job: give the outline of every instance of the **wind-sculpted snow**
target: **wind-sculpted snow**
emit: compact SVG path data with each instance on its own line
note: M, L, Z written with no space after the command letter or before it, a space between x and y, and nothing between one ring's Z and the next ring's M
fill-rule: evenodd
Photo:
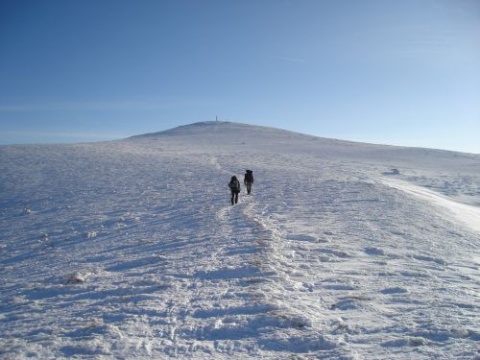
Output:
M0 146L0 358L5 359L188 359L480 359L480 266L478 220L480 197L480 156L435 150L400 148L324 139L273 129L231 123L207 122L114 142L68 145ZM239 204L231 207L227 183L232 174L241 178L246 167L254 170L255 182L251 196L247 196L243 187Z

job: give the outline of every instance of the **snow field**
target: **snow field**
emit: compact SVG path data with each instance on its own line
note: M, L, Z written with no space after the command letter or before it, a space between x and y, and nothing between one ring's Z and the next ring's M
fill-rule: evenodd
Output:
M1 276L0 357L7 359L45 358L146 359L188 358L341 359L474 359L479 357L479 234L474 226L458 219L459 201L476 211L479 200L479 158L466 154L406 150L318 139L277 130L226 123L201 123L163 133L106 143L48 146L12 146L0 148L0 217L0 272ZM239 205L230 206L227 183L231 175L242 176L244 168L253 168L256 180L251 197L242 192Z

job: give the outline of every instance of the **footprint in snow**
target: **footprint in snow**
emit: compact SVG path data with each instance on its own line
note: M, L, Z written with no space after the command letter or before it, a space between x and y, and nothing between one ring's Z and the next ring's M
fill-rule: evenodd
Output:
M372 247L368 247L364 250L366 254L371 255L385 255L385 254L384 250L377 248Z
M231 207L232 206L225 206L223 207L217 211L216 215L217 219L221 220L225 220L229 211L230 211Z
M309 235L303 234L293 234L288 237L289 240L297 241L314 242L318 241L316 240L318 239L314 237Z
M394 287L392 288L387 288L381 291L381 293L388 295L395 294L403 294L408 293L408 290L404 288L398 287Z
M415 255L411 256L415 259L420 261L431 262L435 263L439 265L448 265L447 261L443 260L445 259L431 257L429 256Z

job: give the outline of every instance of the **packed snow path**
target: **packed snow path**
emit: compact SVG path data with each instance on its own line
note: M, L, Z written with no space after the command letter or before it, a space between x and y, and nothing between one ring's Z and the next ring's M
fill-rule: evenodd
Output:
M458 220L459 208L471 210L474 217L480 205L480 156L428 150L384 147L321 139L270 129L216 122L197 124L163 133L106 143L47 146L0 146L1 216L0 274L1 278L0 357L7 359L84 358L107 359L217 358L382 359L479 358L480 324L479 232L472 222ZM235 173L241 180L244 168L252 168L256 179L251 197L242 192L239 205L229 206L228 179Z

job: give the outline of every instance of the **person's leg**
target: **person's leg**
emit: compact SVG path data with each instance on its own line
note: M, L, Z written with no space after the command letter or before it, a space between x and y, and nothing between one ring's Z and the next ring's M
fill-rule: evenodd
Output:
M235 194L232 190L231 195L231 204L234 205L234 198Z
M239 203L238 202L238 200L239 192L236 192L235 199L235 204Z

